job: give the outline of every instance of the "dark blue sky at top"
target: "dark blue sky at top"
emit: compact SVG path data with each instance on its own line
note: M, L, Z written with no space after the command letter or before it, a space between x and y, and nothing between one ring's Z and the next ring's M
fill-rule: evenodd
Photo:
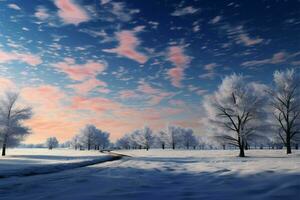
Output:
M143 81L155 88L174 93L172 98L195 104L201 102L201 97L215 89L224 76L234 72L248 75L249 79L269 84L273 70L299 66L300 57L299 53L300 41L300 2L296 0L273 0L215 1L203 0L177 1L173 0L151 1L132 0L128 1L113 1L103 4L98 0L73 0L77 5L87 10L91 19L77 24L64 23L57 15L57 7L52 0L23 0L11 1L0 1L0 50L7 52L27 52L40 55L43 62L36 67L28 66L28 63L12 61L5 64L0 72L2 76L10 77L21 84L26 85L52 84L58 86L63 90L70 91L67 85L75 82L52 67L53 63L62 62L67 56L75 59L77 64L83 64L88 60L100 60L106 63L107 67L104 73L98 74L97 78L107 83L108 93L90 92L90 96L103 96L116 99L128 104L136 101L119 99L119 93L123 90L136 90L139 84ZM143 30L135 34L140 43L135 49L148 57L148 61L142 64L132 59L102 50L116 48L120 42L116 38L116 33L126 30L132 31L137 26L144 26ZM183 48L185 56L189 56L191 60L184 69L185 76L182 80L182 88L174 87L166 73L175 65L167 57L168 49L172 46L179 46ZM43 20L36 19L35 12L41 7L46 8L50 18ZM122 10L118 13L112 13L114 3L122 3ZM91 31L105 31L107 42L103 36L92 36ZM191 8L192 12L173 14L187 8ZM8 4L16 4L20 9L9 8ZM164 105L169 103L163 100L159 104Z

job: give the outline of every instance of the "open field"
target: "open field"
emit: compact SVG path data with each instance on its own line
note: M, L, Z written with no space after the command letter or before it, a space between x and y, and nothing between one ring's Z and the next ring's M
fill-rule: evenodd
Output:
M300 151L288 156L283 151L255 150L247 151L248 158L236 158L237 151L213 151L155 150L135 150L127 151L117 151L131 156L112 162L107 162L66 170L60 172L31 176L0 178L0 199L99 199L224 199L298 199L300 192ZM19 169L26 166L20 163L33 162L32 157L43 158L42 154L46 154L44 161L38 161L41 168L56 159L62 162L70 162L98 157L105 157L105 155L95 152L64 150L56 150L52 151L33 149L32 153L14 150L9 157L0 160L1 164L8 161L15 162L19 165ZM28 157L18 157L19 152ZM8 170L2 165L1 170Z

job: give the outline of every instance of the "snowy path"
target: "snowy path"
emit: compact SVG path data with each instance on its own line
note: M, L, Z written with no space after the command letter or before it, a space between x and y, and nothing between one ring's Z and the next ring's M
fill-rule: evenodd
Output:
M172 151L159 152L154 150L149 152L141 151L135 151L121 152L135 157L129 158L124 158L120 160L74 169L52 174L39 175L30 177L14 177L0 180L0 199L12 199L16 200L23 199L57 199L66 200L70 199L75 200L104 199L173 199L215 199L228 200L239 199L248 200L252 199L265 200L277 199L292 200L299 200L300 192L300 154L294 154L293 157L287 157L283 154L276 152L262 154L258 157L253 156L248 158L242 159L232 156L236 152L208 152L200 151L194 152L180 151L176 152ZM254 151L250 153L256 156L257 152Z

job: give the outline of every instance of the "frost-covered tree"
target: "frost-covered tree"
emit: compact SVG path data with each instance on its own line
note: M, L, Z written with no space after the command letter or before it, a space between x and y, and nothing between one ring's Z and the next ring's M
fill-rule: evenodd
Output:
M117 148L126 149L130 149L131 147L130 143L131 143L130 135L129 134L125 134L124 136L117 140L116 145Z
M224 78L221 84L215 92L211 95L206 96L204 100L204 107L211 122L210 124L214 126L219 134L219 138L226 140L228 144L233 145L238 147L240 151L239 156L244 157L245 155L244 150L247 143L247 139L265 125L263 122L265 118L264 106L266 101L264 93L264 86L253 83L247 83L244 76L233 74Z
M169 126L168 129L167 133L168 137L168 141L169 143L173 150L174 149L175 149L178 144L180 144L182 137L182 129L181 127L173 126Z
M292 153L291 149L291 145L293 141L295 142L297 138L300 133L300 80L299 76L294 69L288 69L285 71L275 71L273 76L274 86L269 92L271 101L271 105L273 108L273 113L276 123L275 127L277 132L283 143L286 148L286 154L291 154Z
M25 136L30 133L30 129L22 123L24 121L30 119L32 116L32 109L29 107L22 107L18 104L18 100L19 96L18 93L10 92L6 92L4 96L0 101L0 141L2 145L2 156L6 156L6 148L10 146L15 146L19 144L19 142L23 140Z
M110 142L109 143L109 138L110 134L106 132L102 131L99 129L95 132L94 139L94 143L93 141L94 148L95 150L104 149L109 146Z
M187 128L186 129L182 129L182 138L183 144L188 150L191 146L192 147L195 149L198 144L198 142L196 136L195 137L193 129Z
M75 150L80 149L81 144L80 143L80 137L78 133L77 135L76 135L72 138L70 142L71 142L71 145Z
M144 129L139 129L135 130L129 135L131 146L134 148L138 147L139 149L144 148L147 150L153 145L154 141L154 137L153 132L150 128L146 126Z
M81 131L80 135L79 133L77 140L78 138L80 145L84 146L89 150L91 150L93 147L95 150L99 150L100 148L104 149L105 148L109 145L109 136L110 134L99 129L98 129L93 125L86 125Z
M50 150L54 149L52 148L57 148L59 144L59 143L56 137L49 137L48 139L47 137L46 143L45 143L47 148Z
M145 147L147 151L148 151L150 147L154 142L154 137L153 132L150 128L146 126L141 132L142 136L141 141L142 143Z
M160 130L162 131L159 131L156 137L156 141L161 148L164 149L166 148L166 144L168 143L168 136L166 132L167 131Z

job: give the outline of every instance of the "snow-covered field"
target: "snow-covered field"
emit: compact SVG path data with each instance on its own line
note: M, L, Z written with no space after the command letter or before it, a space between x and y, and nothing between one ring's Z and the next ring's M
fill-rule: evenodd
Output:
M0 199L70 199L74 200L103 199L205 199L219 199L223 200L242 199L268 199L300 200L300 151L288 156L283 151L267 150L253 150L247 151L248 158L237 158L237 151L208 151L152 150L148 151L142 150L132 150L130 151L117 151L123 154L131 155L133 157L125 157L120 160L108 162L52 173L32 176L0 178ZM70 151L71 155L63 157L81 157L98 156L98 152L79 152ZM27 156L15 161L11 161L21 165L22 161L27 162ZM6 161L13 158L5 158ZM1 166L3 159L0 159ZM51 158L50 154L46 155Z
M111 159L111 157L101 153L98 151L77 151L69 149L55 149L51 150L45 149L9 149L8 155L4 157L0 157L0 178L4 178L14 176L27 176L35 174L40 174L56 172L64 170L76 168L97 163L104 162Z

